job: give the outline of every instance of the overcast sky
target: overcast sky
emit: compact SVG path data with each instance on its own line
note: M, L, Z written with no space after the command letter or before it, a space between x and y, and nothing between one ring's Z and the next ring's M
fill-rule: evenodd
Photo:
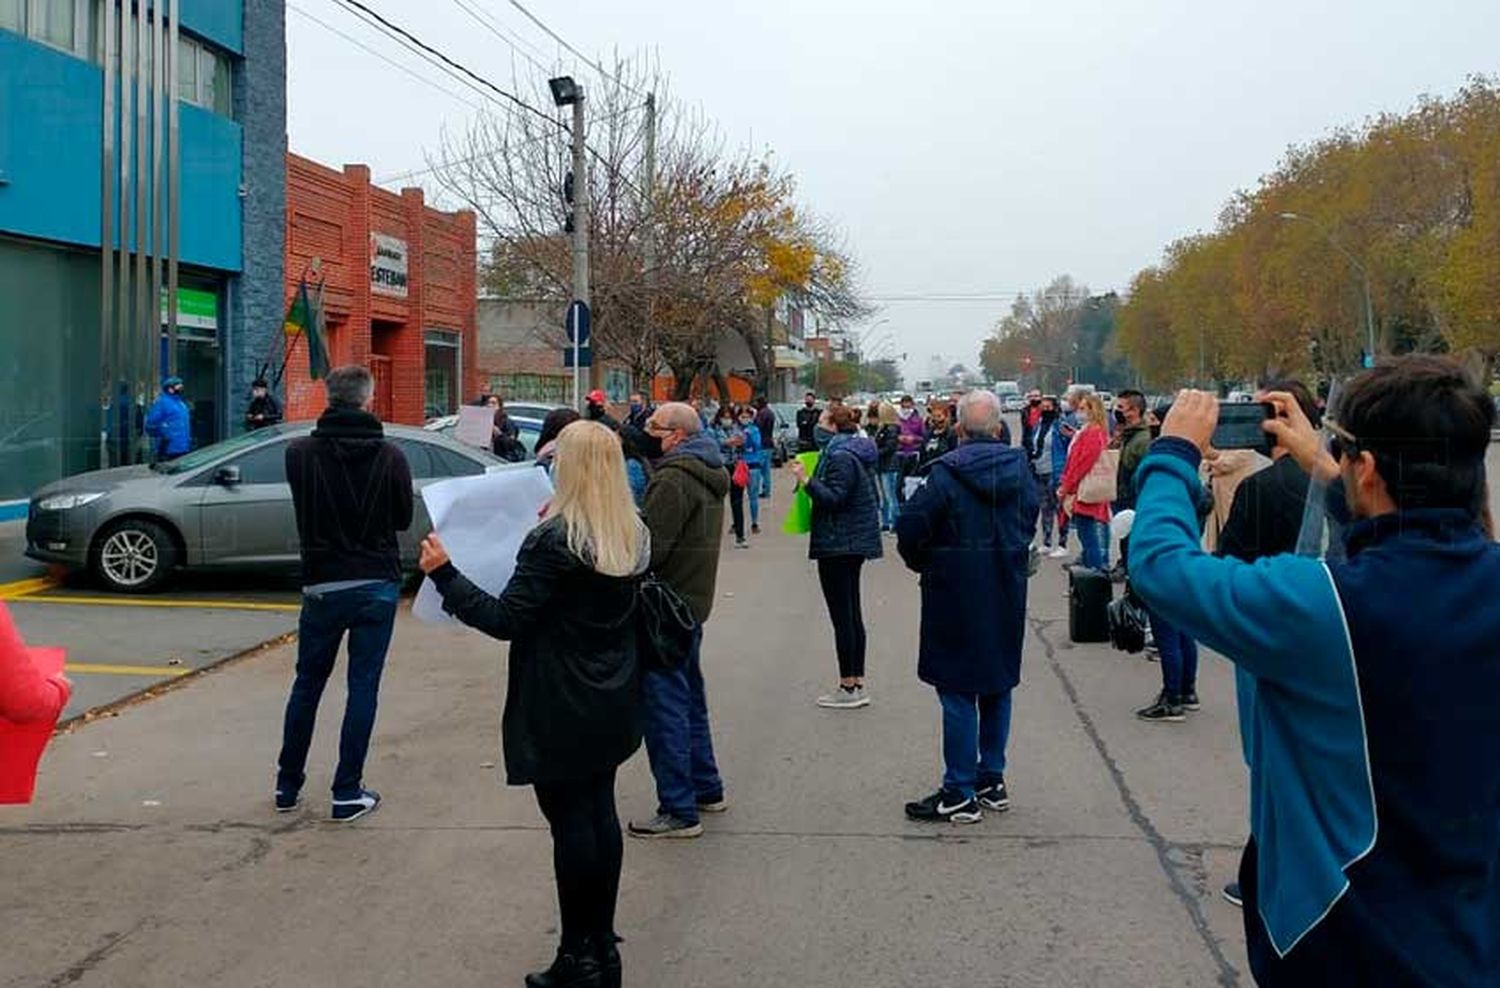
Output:
M908 354L908 379L925 376L934 356L975 365L979 345L1015 295L1067 272L1096 290L1122 288L1176 237L1211 228L1227 197L1273 167L1285 148L1382 111L1407 109L1421 93L1450 94L1472 73L1500 73L1500 1L1482 0L1001 0L941 4L815 0L521 0L547 25L585 54L646 51L657 56L679 98L698 104L736 142L769 149L797 175L802 203L844 228L861 266L864 289L882 307L871 343L893 333L896 352ZM332 0L292 0L288 15L290 140L293 150L330 164L368 162L377 179L424 167L443 126L462 130L475 108L412 79L302 15L311 14L451 90L459 86L360 23ZM368 5L498 82L509 82L513 64L539 74L449 0L364 0ZM534 46L533 58L568 69L588 84L588 71L506 0L464 0ZM988 301L895 300L946 293L1001 295Z

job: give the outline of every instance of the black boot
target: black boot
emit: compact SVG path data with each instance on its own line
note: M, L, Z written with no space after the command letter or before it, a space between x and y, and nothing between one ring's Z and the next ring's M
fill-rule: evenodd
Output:
M601 985L605 988L622 988L622 959L617 945L622 939L616 935L612 934L600 940L596 947L601 973Z
M548 970L527 975L525 979L526 988L602 988L606 983L603 979L598 951L593 943L587 942L577 948L560 947L556 958Z

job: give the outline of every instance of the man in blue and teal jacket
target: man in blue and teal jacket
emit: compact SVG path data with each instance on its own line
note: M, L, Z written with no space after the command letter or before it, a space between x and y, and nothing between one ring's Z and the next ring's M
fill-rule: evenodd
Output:
M1148 605L1246 671L1242 734L1251 776L1251 838L1240 867L1250 965L1259 985L1500 986L1500 604L1500 556L1486 511L1485 455L1495 414L1492 399L1446 357L1408 356L1364 373L1341 397L1329 453L1290 395L1268 394L1279 415L1265 426L1311 475L1325 483L1341 481L1353 522L1344 531L1346 556L1334 562L1284 554L1250 564L1201 551L1194 500L1199 460L1217 422L1217 403L1202 391L1180 394L1139 474L1141 485L1131 550L1131 570Z

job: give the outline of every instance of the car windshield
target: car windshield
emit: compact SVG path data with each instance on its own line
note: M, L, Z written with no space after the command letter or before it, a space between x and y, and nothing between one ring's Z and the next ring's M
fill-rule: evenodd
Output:
M288 429L284 426L275 426L243 434L190 452L170 461L152 464L152 469L165 474L178 474L192 471L225 457L247 450L281 435Z

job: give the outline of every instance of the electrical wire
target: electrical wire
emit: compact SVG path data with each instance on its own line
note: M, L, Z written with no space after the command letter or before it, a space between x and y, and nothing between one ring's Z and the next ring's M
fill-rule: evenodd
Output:
M517 41L525 42L519 35L511 36L510 32L505 31L471 0L453 0L453 3L472 19L508 46L515 52L545 75L552 75L551 70L521 48Z
M540 29L565 49L577 57L586 65L598 72L603 77L643 98L645 93L605 70L602 66L575 48L543 22L517 0L509 0L510 4Z

